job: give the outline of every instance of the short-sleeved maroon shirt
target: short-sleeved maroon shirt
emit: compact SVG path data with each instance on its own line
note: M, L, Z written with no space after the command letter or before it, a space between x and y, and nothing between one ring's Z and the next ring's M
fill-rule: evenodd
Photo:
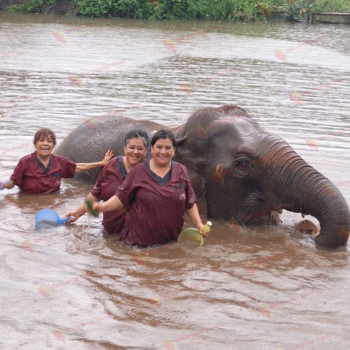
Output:
M29 194L50 193L59 191L61 182L61 178L70 178L74 177L76 167L76 163L72 162L61 156L51 154L47 169L37 157L35 152L21 158L13 173L10 178L19 187L21 192L25 194Z
M105 166L101 172L91 192L92 195L99 200L107 201L109 199L113 196L118 188L123 182L127 175L127 172L123 163L123 156L119 156L109 161L108 165ZM123 209L119 209L109 212L103 213L103 221L102 223L107 232L112 235L117 234L121 234L122 230L124 226L124 221L128 220L129 216L128 211Z
M115 195L119 198L124 205L130 207L129 213L130 217L122 232L122 238L125 243L131 245L137 245L145 247L157 244L165 244L171 241L177 240L183 226L185 209L191 208L197 200L191 184L188 172L185 166L176 162L172 162L172 167L169 181L162 186L156 178L157 176L149 170L149 159L144 163L136 165L129 173L124 183L120 185Z

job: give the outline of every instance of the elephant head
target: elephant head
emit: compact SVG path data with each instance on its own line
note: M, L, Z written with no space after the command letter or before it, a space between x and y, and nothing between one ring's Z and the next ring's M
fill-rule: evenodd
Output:
M173 130L178 140L178 145L174 159L188 167L197 196L200 210L209 217L216 219L231 220L244 224L269 223L275 216L271 214L282 209L311 215L319 220L321 228L319 235L315 238L317 244L325 247L332 248L347 244L350 228L350 217L348 205L340 192L334 184L309 165L281 138L273 134L266 132L239 107L230 105L217 108L206 108L196 111L183 126Z

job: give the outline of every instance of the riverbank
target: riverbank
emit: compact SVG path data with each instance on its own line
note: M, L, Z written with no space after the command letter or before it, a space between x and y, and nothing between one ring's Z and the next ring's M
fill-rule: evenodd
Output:
M0 10L12 12L35 13L62 15L78 15L90 17L114 17L153 20L209 20L234 21L244 21L248 22L272 20L276 19L303 20L313 12L350 12L350 3L346 0L233 0L207 0L199 2L164 0L103 0L97 1L89 0L3 0L0 3ZM284 15L280 16L273 15L274 10L282 11Z

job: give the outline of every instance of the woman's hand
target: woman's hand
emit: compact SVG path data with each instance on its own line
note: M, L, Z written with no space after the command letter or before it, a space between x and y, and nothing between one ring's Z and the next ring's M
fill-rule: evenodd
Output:
M101 162L103 166L107 165L109 161L113 158L114 154L113 151L109 150L105 153L104 159Z
M15 185L15 184L13 180L5 180L7 181L0 182L0 190L5 189L12 189Z
M73 211L69 212L64 216L68 219L70 220L68 220L67 224L68 223L69 224L73 222L74 222L80 218L83 214L78 214L80 213L76 210ZM74 217L70 219L69 218L69 216L70 216Z
M199 223L197 223L196 227L200 232L202 234L203 238L207 238L208 234L209 236L210 229L210 227L208 231L204 232L203 233L203 228L205 225L201 222Z
M92 205L92 209L98 213L98 215L101 211L102 213L102 208L100 203L96 202L93 202ZM87 213L91 216L94 216L91 212L88 206L85 203L85 208Z
M208 235L210 231L210 226L209 229L205 232L203 232L203 227L206 225L203 225L199 212L198 207L196 203L191 207L193 208L188 208L187 207L186 212L189 216L192 222L195 226L200 232L202 234L203 238L206 238Z

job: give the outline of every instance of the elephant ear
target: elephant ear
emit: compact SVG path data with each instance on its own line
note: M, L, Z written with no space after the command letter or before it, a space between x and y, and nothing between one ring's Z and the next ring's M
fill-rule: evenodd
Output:
M176 150L176 154L182 158L184 155L185 157L186 149L186 140L187 136L177 136L176 139L176 143L177 145Z
M177 147L182 147L184 144L187 137L188 136L184 136L180 137L177 137L176 140Z
M186 166L188 170L194 170L193 160L192 153L188 146L188 143L186 143L187 138L186 134L185 136L176 136L176 139L177 145L175 153L174 160Z

